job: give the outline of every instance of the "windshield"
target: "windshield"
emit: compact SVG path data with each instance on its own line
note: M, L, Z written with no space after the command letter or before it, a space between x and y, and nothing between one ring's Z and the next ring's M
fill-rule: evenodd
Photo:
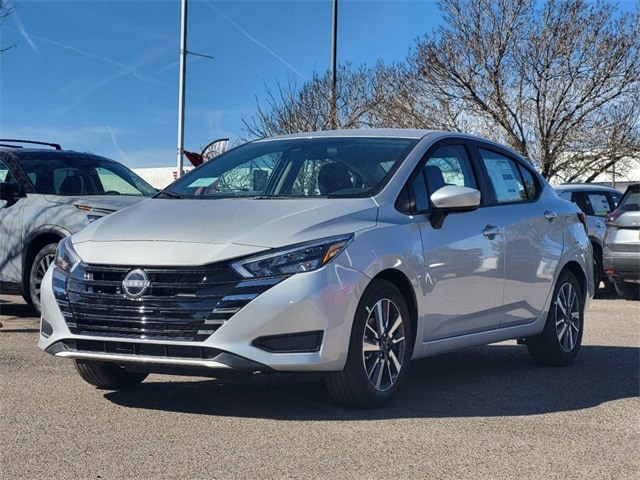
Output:
M107 195L150 196L156 193L156 190L133 172L119 163L98 156L69 152L61 153L57 152L47 153L39 152L35 154L22 154L20 158L20 164L38 194L53 194L67 196Z
M324 137L320 138L301 138L258 142L246 144L217 157L188 173L166 189L166 195L179 198L281 197L316 197L323 196L338 197L369 196L379 191L407 154L417 143L416 139L363 137L359 138Z

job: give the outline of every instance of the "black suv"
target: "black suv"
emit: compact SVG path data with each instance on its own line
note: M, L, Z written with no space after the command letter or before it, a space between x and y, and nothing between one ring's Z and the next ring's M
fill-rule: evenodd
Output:
M117 162L99 156L62 149L58 144L32 141L0 139L0 292L20 294L40 312L40 286L43 276L52 260L59 240L78 231L91 222L105 215L138 202L156 193L155 189L129 169Z

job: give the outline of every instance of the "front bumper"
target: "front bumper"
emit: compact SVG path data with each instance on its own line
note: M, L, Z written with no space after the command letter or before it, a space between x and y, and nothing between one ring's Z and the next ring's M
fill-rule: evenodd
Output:
M73 301L65 303L59 285L61 273L54 267L48 270L43 283L41 296L42 314L39 347L53 355L69 358L114 362L139 371L196 374L229 371L325 371L342 370L346 361L350 334L358 297L353 291L361 291L368 282L367 276L336 260L322 269L286 278L250 300L228 318L213 325L199 325L193 336L159 335L149 339L143 327L136 335L131 330L109 329L109 314L101 314L103 324L99 330L91 331L78 323ZM145 318L143 314L138 319L139 327L144 326ZM175 301L179 306L181 300L177 297ZM111 315L116 316L116 310L111 310Z

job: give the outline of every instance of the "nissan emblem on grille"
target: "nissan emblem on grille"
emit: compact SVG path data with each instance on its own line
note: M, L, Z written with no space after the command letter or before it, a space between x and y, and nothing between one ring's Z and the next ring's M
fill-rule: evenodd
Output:
M147 274L143 269L134 269L127 273L122 282L122 287L125 294L131 298L139 298L146 293L149 288L151 283Z

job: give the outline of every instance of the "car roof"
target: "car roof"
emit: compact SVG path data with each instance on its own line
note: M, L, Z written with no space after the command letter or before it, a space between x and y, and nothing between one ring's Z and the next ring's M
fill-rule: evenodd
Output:
M4 153L21 159L22 160L45 159L49 157L64 157L71 158L75 157L97 159L109 162L116 162L113 160L96 154L71 150L42 149L40 148L0 148L0 154Z
M291 139L334 138L361 138L365 137L376 138L403 138L419 140L420 141L428 138L434 142L443 139L451 138L458 139L464 139L481 142L499 150L507 151L528 163L521 155L505 145L498 143L487 138L455 131L420 129L380 128L374 128L370 129L350 129L317 131L286 134L255 140L250 143L258 143Z
M402 129L382 128L380 129L355 129L331 130L304 132L280 135L258 140L255 142L260 142L276 140L302 138L345 137L379 137L402 138L407 138L420 139L431 134L440 133L452 133L450 132L441 132L433 130L415 129Z
M620 191L612 187L606 185L587 183L565 183L567 184L554 185L553 187L555 190L560 192L565 191L606 191L614 193L621 193Z

